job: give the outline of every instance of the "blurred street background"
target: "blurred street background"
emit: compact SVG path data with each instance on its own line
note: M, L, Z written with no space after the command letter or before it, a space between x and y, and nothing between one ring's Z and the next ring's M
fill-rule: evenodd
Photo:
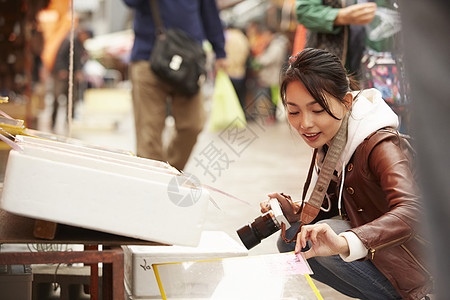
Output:
M14 118L24 120L26 127L63 136L67 136L98 145L135 152L135 131L128 73L129 55L133 44L132 13L121 0L73 0L73 18L69 0L22 0L0 2L0 64L0 96L9 97L9 103L0 104L0 109ZM224 27L237 29L248 41L248 56L246 60L246 92L241 103L247 119L247 125L244 129L228 128L212 131L207 121L184 171L197 177L201 183L220 191L210 190L215 203L210 204L204 230L222 230L240 243L236 230L260 215L259 203L267 198L267 193L282 192L290 195L295 199L299 199L312 152L289 127L282 104L275 99L279 89L272 85L269 96L258 88L258 75L261 67L257 62L257 57L263 53L275 36L285 41L285 62L296 49L301 49L305 31L296 23L293 0L217 0ZM75 79L72 119L67 120L68 108L67 95L53 95L55 80L50 73L59 47L69 35L73 26L84 29L88 34L87 40L83 40L82 71ZM206 113L211 113L215 74L213 67L214 58L209 51L208 56L209 67L206 81L203 87ZM276 241L280 233L276 233L251 250L248 255L277 253ZM322 295L330 300L347 298L317 282ZM173 117L168 115L163 140L168 141L174 128ZM8 146L2 144L0 149L2 178L9 150ZM272 104L277 108L275 114L270 113ZM216 159L211 159L211 152Z

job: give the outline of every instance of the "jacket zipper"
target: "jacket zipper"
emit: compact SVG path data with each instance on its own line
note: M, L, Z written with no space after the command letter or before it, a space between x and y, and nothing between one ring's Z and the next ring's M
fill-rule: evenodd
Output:
M405 251L414 261L429 277L432 281L433 280L433 276L431 274L418 260L409 250L406 246L402 244L401 246Z
M379 247L369 249L369 251L371 255L371 258L373 261L376 250L378 250L386 247L396 243L401 240L406 240L412 235L409 235L407 236L393 240L388 243L378 246Z
M407 248L404 244L399 245L413 260L425 273L429 276L430 280L433 280L433 276L431 274L418 260ZM376 248L369 249L372 261L374 257L376 250L378 250L388 246L397 242L405 238L400 238L395 240L388 243L382 245ZM421 243L426 243L426 241L422 238L418 236L413 237Z

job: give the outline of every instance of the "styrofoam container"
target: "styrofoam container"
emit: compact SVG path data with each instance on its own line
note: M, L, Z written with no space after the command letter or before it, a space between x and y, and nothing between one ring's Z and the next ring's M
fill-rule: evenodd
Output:
M199 242L210 194L188 176L183 174L166 163L87 147L29 137L17 136L16 143L23 149L10 151L6 169L3 190L0 205L2 209L19 215L146 240L175 245L196 246Z
M130 295L133 299L137 297L148 298L160 297L160 293L156 279L153 270L152 264L191 261L237 257L248 255L248 250L224 232L220 231L203 231L199 245L195 247L169 246L121 246L124 250L125 278L125 283L129 290ZM174 274L171 278L175 282L181 278L183 274Z

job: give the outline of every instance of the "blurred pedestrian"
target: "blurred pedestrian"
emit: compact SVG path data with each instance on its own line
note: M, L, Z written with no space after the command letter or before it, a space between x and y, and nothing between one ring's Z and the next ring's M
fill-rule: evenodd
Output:
M307 39L305 47L309 47L327 50L339 57L350 74L357 74L360 68L362 56L365 49L366 38L364 25L369 24L375 16L375 12L377 7L377 3L366 3L368 0L348 0L344 1L326 0L296 0L296 10L298 22L307 28Z
M265 114L266 118L265 122L269 124L276 121L276 110L278 102L279 93L280 77L281 71L288 58L289 52L289 40L284 34L277 32L274 28L264 27L262 31L264 38L267 42L267 45L263 52L256 56L254 59L253 65L257 72L258 91L254 100L260 103L255 103L255 106L259 108L265 107L265 111L261 110L259 113Z
M196 143L198 134L202 131L205 121L205 114L201 89L196 95L189 97L179 94L176 87L171 86L159 78L151 71L149 59L155 44L155 25L150 6L150 1L136 0L124 0L125 4L132 8L134 12L134 25L135 39L131 54L131 61L129 70L132 87L132 96L136 130L137 156L168 162L181 171L187 162L193 148ZM184 31L201 44L206 38L211 44L216 55L215 68L224 68L226 64L225 43L223 29L215 1L205 0L158 0L159 13L164 29L177 28ZM172 115L175 121L175 133L168 146L167 150L163 149L162 134L168 112Z
M249 41L251 50L251 54L252 56L256 56L262 53L266 47L268 43L266 36L264 36L262 32L263 26L261 22L254 20L252 20L247 24L245 29L245 33Z
M225 49L227 57L227 66L226 71L234 87L242 107L245 112L246 106L246 84L247 64L250 54L250 44L246 35L242 31L241 29L228 25L225 31Z
M53 83L53 97L54 95L51 123L52 128L54 131L59 108L60 99L64 97L63 101L66 101L66 107L68 108L69 70L70 58L70 34L68 34L61 44L57 53L52 71ZM87 61L88 55L84 47L84 42L88 39L92 37L92 33L84 28L80 27L75 30L75 34L73 44L73 100L74 106L77 100L78 101L80 96L79 89L79 85L84 79L83 70L82 70L85 63ZM72 118L73 118L75 110L72 110Z

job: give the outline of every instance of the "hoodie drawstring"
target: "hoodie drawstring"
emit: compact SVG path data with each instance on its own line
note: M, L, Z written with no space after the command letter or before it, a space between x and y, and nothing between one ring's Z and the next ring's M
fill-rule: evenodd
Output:
M339 191L338 204L338 209L340 217L342 215L341 211L342 203L342 197L344 184L345 176L345 161L342 165L342 170L341 183Z

